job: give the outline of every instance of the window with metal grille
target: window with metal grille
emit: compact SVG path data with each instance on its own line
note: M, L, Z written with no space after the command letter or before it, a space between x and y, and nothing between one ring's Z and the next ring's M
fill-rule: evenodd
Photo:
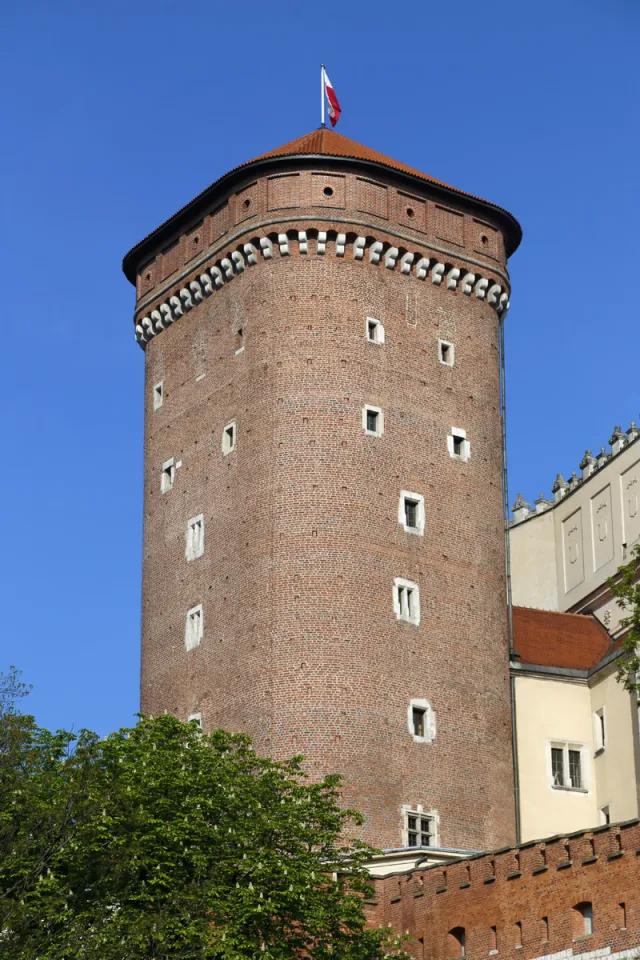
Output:
M572 787L577 788L582 788L581 755L579 750L568 749L569 771L569 780Z
M551 751L553 786L564 786L564 752L562 748L552 747Z
M550 745L550 762L551 784L554 788L586 791L588 785L585 783L584 750L583 745L562 743L555 743Z

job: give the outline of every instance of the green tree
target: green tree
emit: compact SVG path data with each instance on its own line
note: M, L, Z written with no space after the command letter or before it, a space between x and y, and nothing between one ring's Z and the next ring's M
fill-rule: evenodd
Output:
M256 756L248 737L217 731L205 737L194 722L186 724L169 715L144 719L101 740L88 731L51 733L36 726L32 718L23 718L0 767L0 955L15 960L220 960L312 957L316 960L372 960L400 952L390 930L366 928L362 896L368 891L364 861L373 851L347 835L362 817L340 808L340 777L331 775L318 784L305 780L299 756L283 763Z
M619 659L617 678L628 691L635 691L640 702L640 543L632 549L631 562L619 568L616 576L608 580L608 584L623 614L620 625L627 631L622 642L623 656Z

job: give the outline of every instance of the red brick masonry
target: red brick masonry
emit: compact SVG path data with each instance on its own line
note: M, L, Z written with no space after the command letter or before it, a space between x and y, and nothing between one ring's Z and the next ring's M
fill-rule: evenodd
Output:
M406 948L420 960L458 957L461 953L449 931L463 927L466 955L471 960L493 956L500 960L508 958L569 957L640 957L640 821L635 821L530 843L473 857L442 869L440 865L391 876L374 882L376 896L366 903L371 925L391 924L398 933L408 932L413 939ZM585 936L582 917L575 907L587 903L592 904L593 934Z

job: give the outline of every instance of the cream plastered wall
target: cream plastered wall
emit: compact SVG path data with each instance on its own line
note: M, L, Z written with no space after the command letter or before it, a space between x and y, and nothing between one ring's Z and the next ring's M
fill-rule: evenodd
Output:
M611 821L618 822L636 818L638 814L638 773L640 766L638 759L638 712L635 698L616 681L616 666L612 664L602 670L590 680L590 694L592 715L604 706L605 716L605 749L596 752L594 758L597 809L609 806Z
M514 605L549 610L558 610L558 598L554 512L550 509L534 518L510 528L510 544L512 601Z
M586 681L572 682L528 675L517 675L515 685L521 824L522 842L565 832L570 832L596 825L598 821L593 761L593 730L591 700L591 692ZM581 746L583 775L586 788L585 792L553 788L551 784L550 749L551 742L569 743Z

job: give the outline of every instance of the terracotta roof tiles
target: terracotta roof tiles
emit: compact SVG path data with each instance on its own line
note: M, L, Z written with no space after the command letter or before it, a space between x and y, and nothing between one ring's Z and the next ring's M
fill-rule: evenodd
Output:
M593 616L558 612L518 607L513 607L514 648L519 655L519 663L551 667L588 670L597 665L614 647L613 640L602 624Z

